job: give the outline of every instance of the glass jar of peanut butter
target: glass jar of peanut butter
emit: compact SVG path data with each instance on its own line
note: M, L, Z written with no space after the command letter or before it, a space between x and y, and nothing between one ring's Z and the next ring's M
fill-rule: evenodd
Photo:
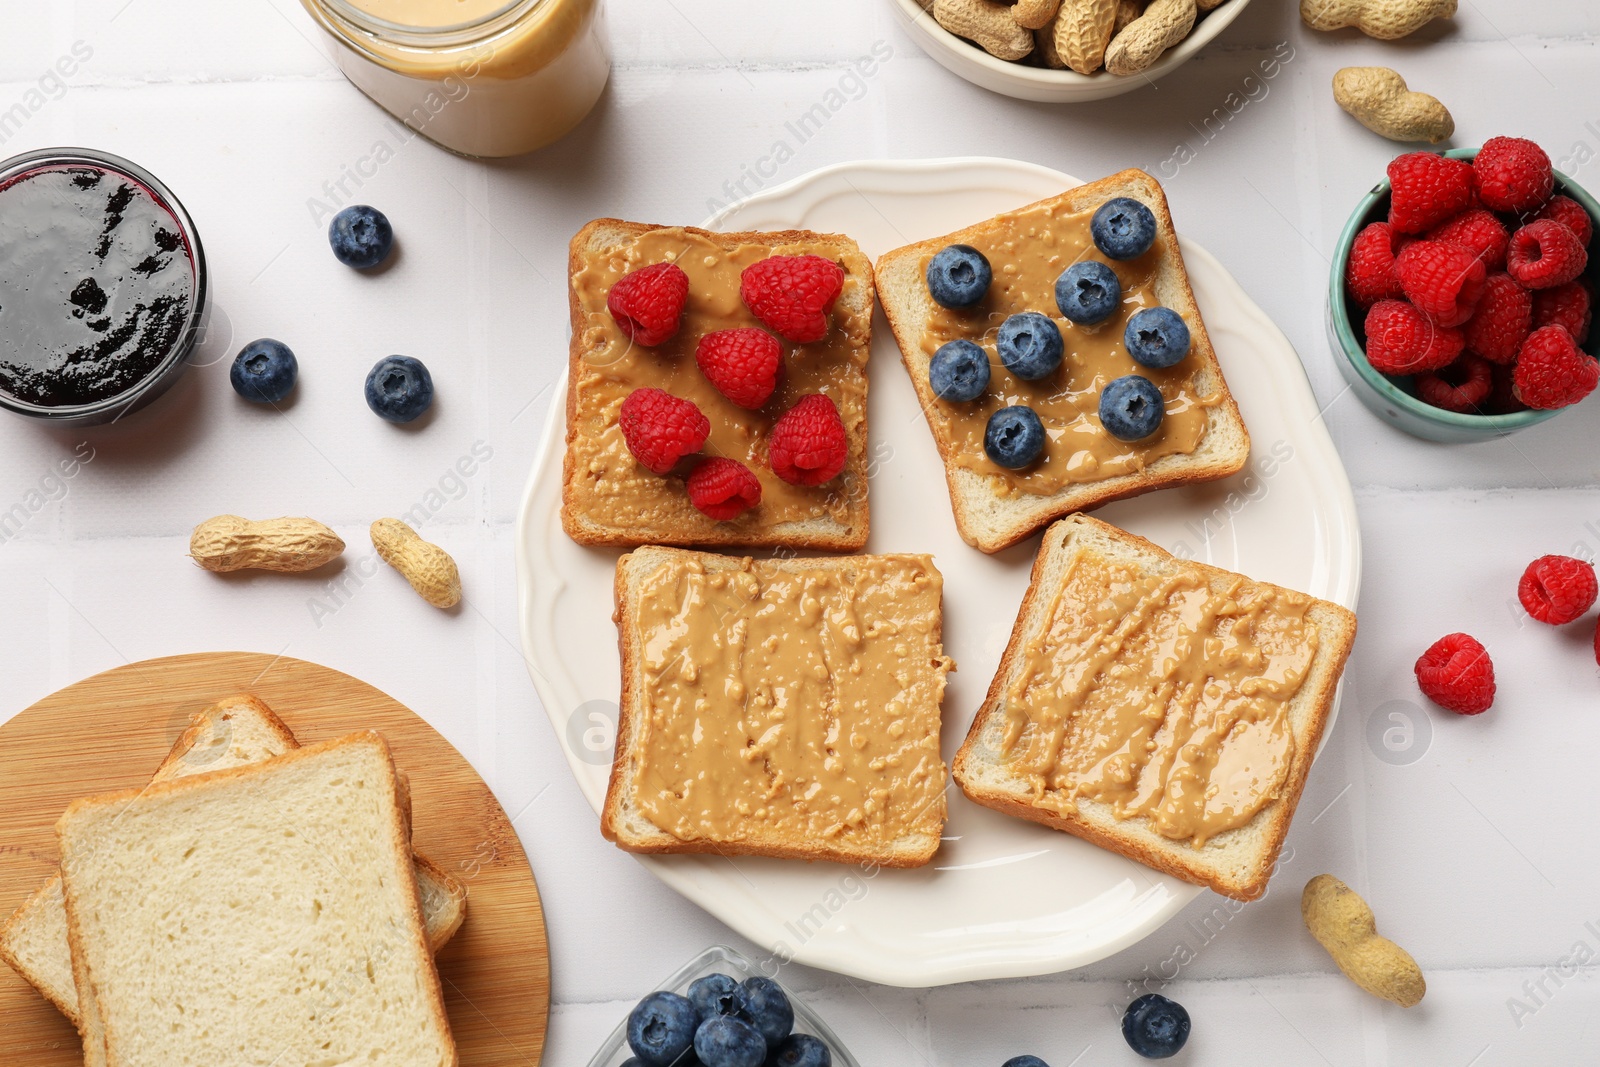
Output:
M601 0L301 0L324 33L330 56L349 80L367 96L421 135L452 151L474 157L513 157L543 147L568 133L588 114L602 93L611 67L601 25Z

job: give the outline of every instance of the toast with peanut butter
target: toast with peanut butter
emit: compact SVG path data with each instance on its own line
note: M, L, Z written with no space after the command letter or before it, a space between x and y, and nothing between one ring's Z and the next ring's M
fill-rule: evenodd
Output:
M615 755L600 827L605 837L629 852L747 855L911 867L928 863L938 847L946 813L946 769L940 754L940 706L951 661L942 654L942 577L928 556L896 555L760 560L648 546L620 557L616 572L616 613L622 664L622 685Z
M966 542L990 554L1017 543L1056 518L1148 491L1226 477L1240 471L1248 459L1249 437L1221 370L1192 291L1161 184L1141 170L1128 170L943 236L884 253L876 263L878 293L943 461L957 528ZM1043 314L1058 326L1065 350L1059 368L1036 381L1012 375L997 355L997 330L1008 317L1027 311ZM1100 392L1108 382L1135 373L1153 382L1166 402L1161 426L1142 440L1122 441L1105 430L1099 415ZM1095 325L1077 325L1060 313L1053 288L1062 271L1083 259L1106 263L1117 276L1122 291L1117 309ZM990 261L993 280L979 303L964 309L945 308L931 297L926 272L933 255L952 244L971 245ZM1162 369L1139 365L1127 353L1122 336L1132 313L1159 304L1179 314L1190 334L1190 351L1177 365ZM1098 251L1089 226L1094 210L1117 196L1132 198L1148 207L1155 219L1155 240L1144 254L1119 262ZM1043 454L1021 470L1002 467L985 452L984 434L991 415L1005 405L1026 405L1036 411L1046 435ZM930 383L930 361L940 346L962 338L981 346L992 368L987 389L973 401L941 400Z
M987 807L1070 833L1167 874L1242 900L1263 894L1315 756L1355 634L1356 616L1339 605L1174 556L1145 540L1090 517L1076 514L1047 529L1010 641L985 699L954 762L953 777L969 798Z
M253 696L242 695L225 698L196 714L152 778L152 784L244 766L284 754L300 746L291 731L265 703ZM58 874L42 885L0 928L0 956L75 1024L82 1024L73 974L61 880ZM453 876L419 853L413 859L429 946L436 952L457 932L465 918L467 892ZM409 799L405 776L399 773L403 807L409 823Z
M697 228L658 226L600 218L585 225L571 241L569 255L571 329L561 516L564 530L579 544L630 547L651 544L759 547L860 551L868 538L866 373L875 295L871 264L849 237L805 231L715 233ZM843 285L827 314L829 328L820 340L799 344L780 338L782 369L775 391L754 411L731 402L697 367L696 349L702 337L717 331L764 326L741 300L741 276L746 267L775 255L817 255L840 266ZM819 485L792 484L775 474L766 449L773 424L803 396L820 393L832 400L845 429L848 453L841 472ZM633 390L652 386L696 405L711 424L704 445L664 474L655 473L632 455L618 422L622 403ZM672 261L688 275L689 289L683 315L673 336L653 346L637 343L618 324L606 306L610 288L630 271ZM693 506L687 492L687 477L704 457L725 457L742 463L760 484L760 501L733 519L717 520Z

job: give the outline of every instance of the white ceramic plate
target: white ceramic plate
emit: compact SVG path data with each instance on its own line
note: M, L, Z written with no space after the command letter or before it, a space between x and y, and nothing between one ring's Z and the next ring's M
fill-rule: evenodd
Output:
M916 871L881 871L869 879L848 865L696 856L640 858L658 877L753 941L801 963L891 985L919 986L1062 971L1098 960L1151 934L1201 890L1071 837L980 808L952 789L945 842L932 865ZM1354 607L1360 568L1359 532L1351 491L1297 356L1287 340L1210 255L1186 239L1182 246L1199 306L1254 443L1250 468L1228 481L1161 492L1107 506L1096 514L1180 553ZM949 507L941 464L882 314L874 329L869 410L872 518L869 552L930 552L945 576L945 649L958 663L944 702L944 752L953 758L996 668L1025 589L1038 537L990 557L960 541ZM580 548L564 535L558 518L565 390L555 399L518 522L518 565L523 642L534 681L580 787L598 812L606 790L619 684L612 587L617 551ZM851 234L871 258L900 245L950 231L1080 183L1041 166L995 159L848 163L825 168L731 208L708 222L710 228L768 230L802 228Z
M889 0L903 27L936 62L964 79L996 93L1020 99L1052 103L1087 102L1117 96L1151 84L1202 50L1241 14L1251 0L1230 0L1203 17L1188 37L1159 57L1155 63L1139 74L1121 76L1102 71L1087 76L1070 70L1055 70L997 58L941 27L921 0Z

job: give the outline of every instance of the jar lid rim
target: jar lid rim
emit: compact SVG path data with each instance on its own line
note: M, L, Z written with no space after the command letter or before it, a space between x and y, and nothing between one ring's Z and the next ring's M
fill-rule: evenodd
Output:
M477 18L457 23L437 26L418 26L395 22L375 15L359 6L359 0L311 0L330 14L354 28L382 39L403 44L437 45L475 39L497 31L505 25L544 5L548 0L507 0L491 11Z

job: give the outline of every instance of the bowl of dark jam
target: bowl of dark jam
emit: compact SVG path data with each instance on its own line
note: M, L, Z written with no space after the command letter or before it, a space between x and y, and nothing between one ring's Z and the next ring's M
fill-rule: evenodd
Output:
M121 157L89 149L61 148L31 152L0 162L0 407L59 425L91 425L115 421L155 400L182 374L204 325L208 298L204 253L193 222L176 197L155 176Z

